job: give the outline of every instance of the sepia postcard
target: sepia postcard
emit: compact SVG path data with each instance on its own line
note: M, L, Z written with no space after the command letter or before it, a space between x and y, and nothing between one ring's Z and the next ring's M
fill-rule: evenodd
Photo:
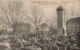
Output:
M0 0L0 50L80 50L80 0Z

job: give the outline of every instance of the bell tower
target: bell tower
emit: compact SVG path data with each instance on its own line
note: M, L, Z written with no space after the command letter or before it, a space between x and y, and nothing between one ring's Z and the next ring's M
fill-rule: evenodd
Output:
M63 19L64 14L63 16L64 12L64 10L62 6L58 6L60 7L57 7L57 33L60 34L64 34L64 27L63 29L64 22L63 24L64 20L63 22L64 17Z

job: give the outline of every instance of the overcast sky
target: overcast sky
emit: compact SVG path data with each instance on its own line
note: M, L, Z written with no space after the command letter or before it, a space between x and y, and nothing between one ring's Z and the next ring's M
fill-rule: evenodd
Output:
M65 17L67 21L69 18L76 17L80 17L80 0L20 0L24 2L25 9L26 7L27 9L33 7L31 6L35 5L39 6L44 13L44 19L51 19L49 18L53 17L55 21L57 17L56 10L56 8L61 5L66 11ZM2 1L1 4L1 5L7 3L9 1L14 1L12 0L0 0ZM72 13L73 11L73 15L72 17Z
M80 12L79 8L80 10L80 0L22 0L24 3L26 8L30 7L34 5L37 5L41 7L45 14L48 14L46 15L50 17L51 16L56 16L56 12L55 14L56 8L57 6L62 5L64 9L66 9L68 16L70 16L71 12L71 10L75 12L74 13L75 17L80 16L79 14ZM14 1L12 0L0 0L4 2L5 2L4 5L6 2L7 1ZM3 3L2 2L2 4L3 4Z
M56 13L56 7L59 7L57 6L62 5L65 10L66 8L66 17L67 19L71 17L72 17L71 13L72 15L72 10L73 12L73 17L77 17L80 16L79 12L80 14L80 0L27 0L29 1L25 0L24 0L26 5L29 6L31 6L28 4L34 5L32 4L37 5L43 8L44 13L46 14L45 17L52 17L50 16L56 17L57 16Z

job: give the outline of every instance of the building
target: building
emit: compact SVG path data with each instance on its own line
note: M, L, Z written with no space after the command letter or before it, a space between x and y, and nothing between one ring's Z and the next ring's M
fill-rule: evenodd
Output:
M40 26L39 32L40 31L44 33L48 33L49 29L48 30L48 25L46 23L42 23Z
M31 31L31 27L29 23L14 23L16 24L12 25L13 32L24 33L30 33Z
M70 19L66 22L67 34L68 35L72 33L79 33L80 31L80 17L76 17L78 18L72 18Z
M57 9L57 24L58 28L63 28L63 10L62 6L59 6Z
M64 31L63 24L64 26L63 22L64 10L62 6L59 6L57 9L57 33L59 34L63 34L64 32Z
M67 32L67 36L71 35L69 34L73 34L77 35L77 46L80 47L80 17L76 17L78 18L73 18L69 19L66 23Z
M31 29L30 24L22 23L21 22L18 26L18 32L21 33L30 33L31 31Z

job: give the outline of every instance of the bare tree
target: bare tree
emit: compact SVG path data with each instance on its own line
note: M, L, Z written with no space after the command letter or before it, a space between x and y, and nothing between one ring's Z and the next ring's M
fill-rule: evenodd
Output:
M56 34L56 17L55 19L52 15L51 19L48 20L48 22L49 34L52 33L52 34Z
M42 22L43 22L42 17L43 19L43 14L41 10L36 6L35 6L31 8L31 15L33 16L29 16L30 21L32 21L32 23L33 23L35 27L36 33L39 33L39 27Z
M26 19L23 20L24 16L26 15L26 11L25 11L23 6L24 6L22 2L23 1L9 1L7 5L7 7L1 7L2 13L3 13L0 18L1 22L2 22L13 28L14 31L14 28L17 29L17 24L22 22Z
M2 15L0 17L1 22L7 25L13 29L13 32L15 32L15 36L16 36L18 40L21 44L23 46L21 39L17 36L18 34L18 24L20 23L24 23L22 22L26 21L25 15L26 17L26 12L24 8L23 2L21 1L9 1L8 4L7 3L5 7L1 7L2 13L1 12Z

